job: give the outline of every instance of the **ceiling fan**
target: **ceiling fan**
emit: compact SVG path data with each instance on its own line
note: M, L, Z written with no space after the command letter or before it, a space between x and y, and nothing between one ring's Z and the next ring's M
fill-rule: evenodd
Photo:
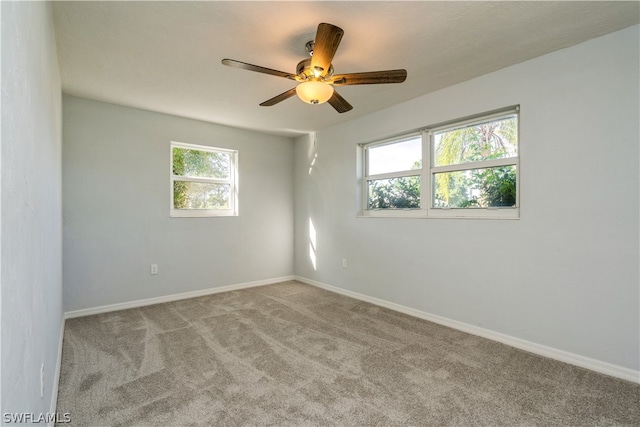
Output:
M301 61L297 65L295 74L279 71L230 59L223 59L222 64L233 67L286 78L298 82L297 86L260 104L260 106L272 106L297 94L302 101L311 104L319 104L327 102L339 113L347 112L353 108L346 100L335 91L333 86L399 83L406 81L407 71L402 69L344 74L335 74L331 63L345 31L340 28L329 23L319 23L317 30L315 40L307 42L306 48L312 57Z

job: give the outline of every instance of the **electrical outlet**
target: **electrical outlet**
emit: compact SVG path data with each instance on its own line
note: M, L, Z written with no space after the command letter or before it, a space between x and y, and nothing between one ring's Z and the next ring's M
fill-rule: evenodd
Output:
M158 265L156 264L151 264L151 274L154 275L158 274Z
M342 261L342 268L347 268L347 260L345 257Z
M42 399L44 395L44 378L45 370L44 363L41 364L40 375L40 395Z

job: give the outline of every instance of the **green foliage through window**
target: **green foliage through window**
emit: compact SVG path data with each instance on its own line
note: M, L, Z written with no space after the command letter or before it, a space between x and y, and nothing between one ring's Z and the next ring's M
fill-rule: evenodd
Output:
M174 183L174 207L177 209L229 209L229 184L214 184L196 182L180 181L175 180Z
M420 208L420 176L410 176L397 178L369 181L369 198L368 209L405 209Z
M435 191L434 198L434 206L440 208L448 207L452 208L493 207L503 207L514 206L516 202L516 166L502 166L493 168L468 170L434 174ZM441 190L446 185L448 198L445 198Z
M230 209L232 183L231 182L231 155L226 152L194 149L172 146L173 198L173 208L181 210L213 210Z

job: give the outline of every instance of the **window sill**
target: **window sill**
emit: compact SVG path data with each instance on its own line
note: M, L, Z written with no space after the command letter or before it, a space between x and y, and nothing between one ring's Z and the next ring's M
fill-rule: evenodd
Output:
M500 209L432 209L426 210L422 209L390 210L370 210L358 213L357 218L394 218L439 219L477 219L500 220L520 220L520 214L519 208L502 208Z
M197 218L222 217L231 217L238 216L238 213L231 210L220 211L202 210L171 210L170 213L170 217Z

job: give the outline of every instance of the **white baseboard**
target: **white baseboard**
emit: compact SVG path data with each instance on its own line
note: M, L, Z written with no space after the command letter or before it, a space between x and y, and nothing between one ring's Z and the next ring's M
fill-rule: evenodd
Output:
M492 340L523 350L607 375L640 384L640 371L634 370L620 366L539 344L476 326L432 314L391 302L333 286L300 276L295 276L296 280L330 291L403 313L462 331L474 335Z
M65 323L66 318L62 315L59 338L58 352L53 381L52 398L51 396L50 409L49 414L55 414L57 409L57 401L61 368L63 343ZM53 420L47 425L50 427L54 427L55 420Z
M275 278L255 281L194 291L151 298L90 308L65 312L65 318L68 319L121 310L157 304L191 298L242 289L272 284L286 281L295 280L295 276L286 276Z

